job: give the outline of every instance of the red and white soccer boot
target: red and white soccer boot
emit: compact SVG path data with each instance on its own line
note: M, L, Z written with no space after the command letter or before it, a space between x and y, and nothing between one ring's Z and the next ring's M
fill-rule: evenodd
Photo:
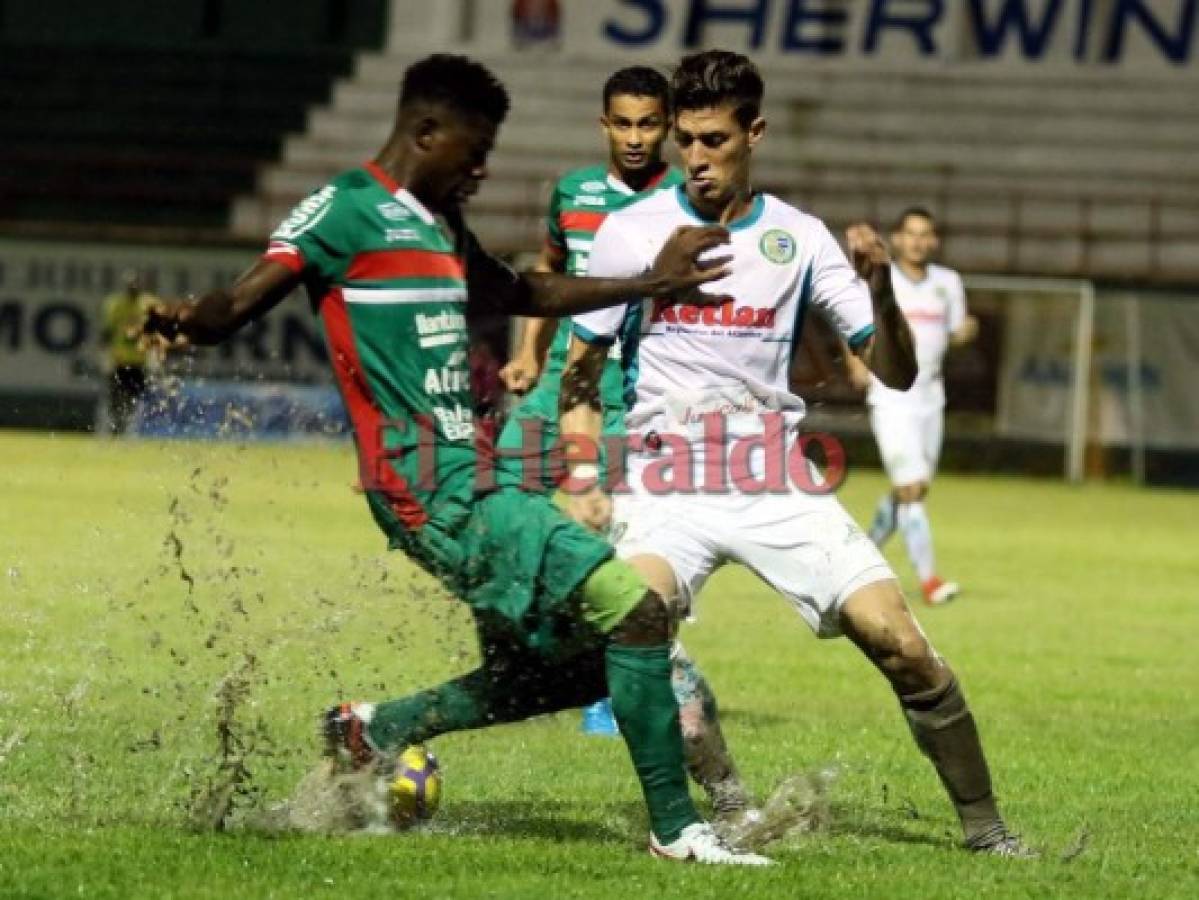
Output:
M921 584L925 604L932 606L945 604L955 599L960 593L960 586L955 582L942 580L939 576L934 576Z

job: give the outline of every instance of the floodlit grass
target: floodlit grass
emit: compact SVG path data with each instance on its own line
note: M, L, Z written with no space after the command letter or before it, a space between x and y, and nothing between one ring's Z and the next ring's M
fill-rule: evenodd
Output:
M446 774L446 800L429 832L382 838L269 837L252 833L196 834L183 814L190 790L210 769L216 746L214 695L223 678L241 669L252 684L238 726L257 743L249 762L262 800L282 798L314 758L314 715L336 698L399 695L471 667L475 652L465 611L383 546L362 502L349 488L355 470L348 447L156 445L0 433L0 897L120 897L688 897L1199 896L1199 669L1195 661L1199 608L1193 495L1007 479L943 477L930 500L943 572L966 586L961 602L920 614L934 642L958 669L983 730L1001 799L1013 825L1047 853L1037 863L979 859L956 850L957 825L931 769L913 747L889 690L846 641L818 643L783 602L744 570L726 568L705 589L699 622L683 635L720 694L728 734L745 775L760 794L789 772L838 762L831 827L775 853L782 864L768 871L705 869L657 863L644 853L645 825L630 765L619 741L581 737L576 713L436 740ZM851 476L842 497L859 519L867 517L884 482L869 471ZM911 572L895 545L892 556L910 588Z

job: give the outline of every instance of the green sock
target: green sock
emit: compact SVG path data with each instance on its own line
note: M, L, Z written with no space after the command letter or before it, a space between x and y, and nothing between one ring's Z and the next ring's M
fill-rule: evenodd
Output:
M634 647L609 643L605 651L606 673L615 716L627 745L647 803L652 831L660 842L669 843L676 841L684 827L701 820L688 792L678 708L671 683L670 646Z
M486 726L494 721L483 693L479 688L483 679L478 671L407 697L380 703L376 706L367 730L371 742L381 753L400 750L411 744L424 742L440 734Z

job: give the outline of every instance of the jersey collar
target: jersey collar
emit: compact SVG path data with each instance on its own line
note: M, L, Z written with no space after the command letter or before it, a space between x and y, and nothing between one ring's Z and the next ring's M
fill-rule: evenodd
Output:
M629 196L648 193L656 189L667 176L671 170L671 166L667 163L663 162L659 171L649 180L641 191L634 191L632 187L620 179L617 175L610 171L606 175L606 181L612 189L622 194Z
M931 268L926 266L925 275L921 280L916 280L911 279L898 263L893 261L891 265L893 276L897 275L901 279L914 287L920 287L928 282L931 274Z
M749 228L755 225L762 216L765 206L765 196L761 193L755 193L750 209L745 215L725 226L729 232L733 232ZM704 218L694 207L687 196L684 185L678 185L676 189L676 196L681 207L688 215L705 225L716 225L718 222Z
M374 161L368 161L362 166L383 188L393 195L395 199L412 209L425 224L434 224L435 219L432 213L412 194L404 188Z

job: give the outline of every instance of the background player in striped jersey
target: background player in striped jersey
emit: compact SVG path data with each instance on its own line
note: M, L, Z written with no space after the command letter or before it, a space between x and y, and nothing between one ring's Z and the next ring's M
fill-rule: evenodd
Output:
M913 207L900 214L892 234L892 280L896 299L914 334L919 369L916 381L907 392L891 391L850 354L846 354L852 383L868 392L872 428L893 490L881 497L868 534L880 548L896 529L900 531L927 604L950 602L959 592L959 584L941 579L936 570L932 532L924 501L937 466L942 444L945 391L941 365L948 347L966 344L977 336L977 320L967 314L964 286L957 271L931 263L939 244L935 220L926 209Z
M651 294L664 297L684 293L723 272L722 266L699 266L696 257L726 239L719 228L684 231L646 273L630 281L518 274L485 253L465 226L460 208L487 175L486 162L508 108L507 92L485 68L463 57L436 55L415 64L406 71L393 133L374 160L337 177L301 204L274 234L265 256L229 288L151 312L144 330L165 339L214 344L265 313L303 282L323 323L332 365L353 426L366 498L391 547L402 551L469 605L476 621L482 660L478 669L428 690L378 704L346 703L328 710L323 723L330 753L358 768L385 767L406 746L451 731L478 728L589 703L609 692L650 812L650 852L671 859L762 865L767 859L730 850L700 817L688 793L678 712L670 680L671 610L630 566L614 559L609 544L566 517L547 497L510 488L480 490L467 357L467 309L535 314L567 314Z
M663 189L674 189L682 183L681 173L662 159L671 121L668 79L652 68L637 66L616 71L603 86L600 125L608 145L607 165L584 167L564 174L554 189L546 219L546 241L535 271L586 275L593 236L606 216ZM559 388L570 339L570 320L526 318L519 349L501 374L510 390L519 394L536 385L511 414L497 444L502 454L499 465L509 482L519 479L523 486L554 490L563 473L544 463L558 440ZM680 709L689 772L710 797L720 825L726 826L750 815L748 794L740 779L718 723L716 702L709 685L678 644L673 655L674 685ZM619 340L609 350L599 388L603 412L601 429L603 436L623 435L625 409ZM586 733L614 735L619 732L607 697L583 710L583 728ZM607 495L591 494L593 505L572 504L572 513L588 527L603 528L611 517ZM598 473L608 471L602 445ZM525 478L534 468L540 476L535 485Z
M670 127L669 85L664 76L651 68L638 66L619 70L608 79L603 88L600 127L608 143L608 163L574 170L559 178L551 197L545 223L546 240L534 271L586 275L593 234L607 215L661 188L678 186L682 175L662 159L662 149ZM524 476L536 466L539 478L525 481L525 487L553 490L565 473L541 464L558 440L558 399L560 379L570 339L569 321L550 318L525 318L518 348L500 374L511 392L528 395L512 412L496 446L503 451L502 471ZM623 434L623 411L618 345L613 347L601 386L605 434ZM583 524L593 527L609 518L607 508L574 510Z
M752 62L736 53L709 51L684 58L674 75L675 133L687 178L685 188L658 193L610 216L596 235L589 272L595 278L639 272L678 225L718 221L730 230L731 273L709 287L725 301L720 308L670 307L648 300L574 317L574 334L562 387L562 430L595 436L599 426L598 380L608 344L622 333L630 437L640 436L641 449L631 451L624 491L616 495L613 520L618 549L663 596L694 597L715 568L729 560L745 564L789 600L819 637L848 636L891 684L916 743L930 759L955 806L969 849L1011 857L1030 852L1008 830L998 810L976 724L953 672L931 646L907 607L893 572L832 494L821 490L794 438L805 411L803 401L789 389L789 365L808 307L820 310L870 369L890 387L904 391L916 380L917 364L912 336L894 296L886 247L870 227L856 226L848 232L853 268L822 222L750 186L751 155L767 131L760 112L764 86ZM765 449L740 456L732 444Z

